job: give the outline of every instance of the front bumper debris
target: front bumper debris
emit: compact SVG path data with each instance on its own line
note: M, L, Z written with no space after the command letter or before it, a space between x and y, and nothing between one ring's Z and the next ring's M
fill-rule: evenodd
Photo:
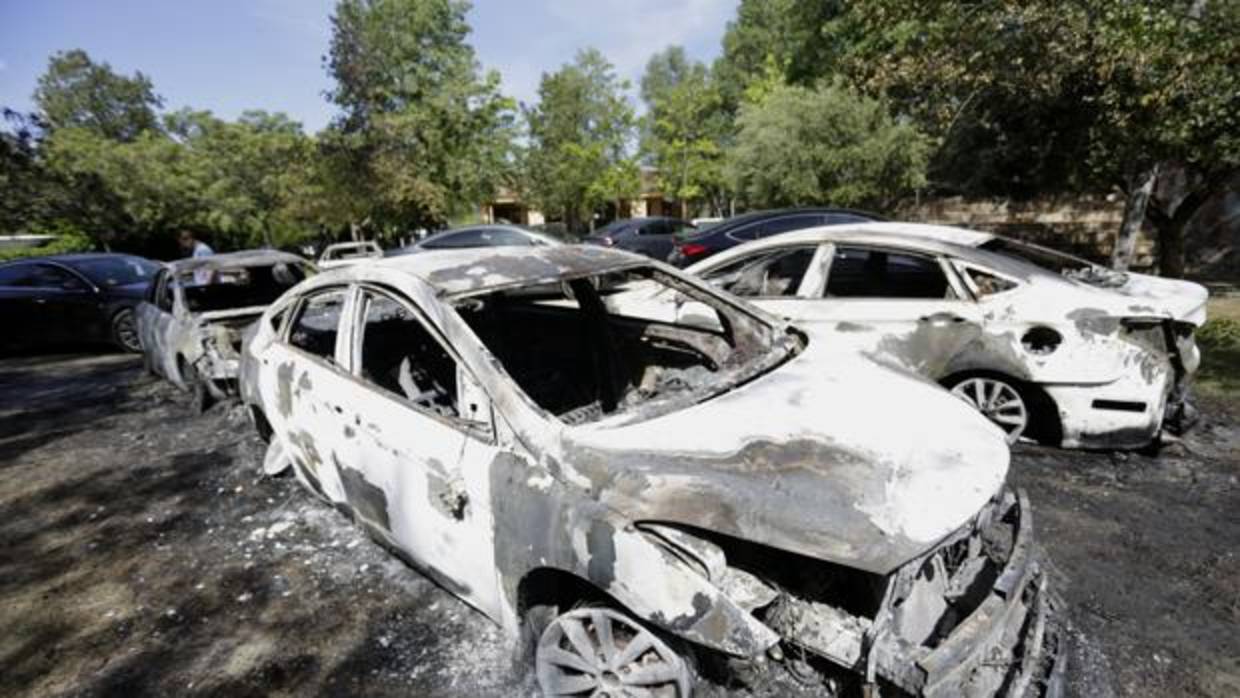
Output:
M784 597L765 620L789 643L863 675L865 684L888 683L915 696L1059 696L1062 692L1067 640L1055 620L1060 603L1051 590L1034 544L1030 509L1025 492L1007 492L983 511L972 529L963 531L930 554L905 566L892 580L886 599L873 620L852 616L825 604ZM912 640L901 635L901 606L927 602L913 601L926 569L947 570L937 556L946 556L968 549L969 557L954 559L949 577L936 583L946 600L929 607L946 614L936 620L941 626L954 607L968 612L942 637ZM1007 559L1001 567L984 565L981 541L990 527L1000 525L1011 528L1010 546L997 554Z

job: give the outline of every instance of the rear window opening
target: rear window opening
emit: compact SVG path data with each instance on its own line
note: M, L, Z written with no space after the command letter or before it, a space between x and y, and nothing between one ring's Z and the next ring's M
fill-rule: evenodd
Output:
M306 271L300 264L282 263L276 265L215 269L199 269L183 272L179 279L188 309L193 312L202 312L266 306L278 299L283 293L306 277Z
M725 302L654 269L642 268L508 289L458 299L456 307L463 319L532 401L567 424L583 424L621 413L645 418L706 399L771 368L790 354L792 337L777 337L775 328Z

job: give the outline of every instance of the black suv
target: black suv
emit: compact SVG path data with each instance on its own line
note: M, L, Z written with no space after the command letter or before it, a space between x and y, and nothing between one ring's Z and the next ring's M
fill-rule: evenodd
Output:
M848 209L828 208L798 208L757 211L732 217L692 235L678 236L668 261L676 266L684 267L739 244L785 232L820 226L856 223L880 222L886 219L867 213Z
M674 243L673 235L679 234L692 233L693 225L686 221L674 218L662 217L620 219L612 222L588 236L584 242L617 248L645 255L661 261L667 259L672 252Z

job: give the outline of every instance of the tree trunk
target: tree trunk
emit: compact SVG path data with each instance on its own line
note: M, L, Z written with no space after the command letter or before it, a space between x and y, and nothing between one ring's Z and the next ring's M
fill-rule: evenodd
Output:
M1128 196L1120 229L1118 233L1112 257L1112 268L1121 271L1127 270L1131 264L1136 250L1136 243L1159 172L1159 165L1156 164L1138 178L1137 186L1133 187Z
M1187 220L1176 216L1157 226L1159 271L1161 276L1172 278L1183 278L1185 270L1185 253L1184 234Z

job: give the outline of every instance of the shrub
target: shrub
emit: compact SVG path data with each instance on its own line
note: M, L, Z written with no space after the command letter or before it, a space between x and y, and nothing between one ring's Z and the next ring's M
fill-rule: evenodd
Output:
M71 232L60 233L55 239L44 245L38 246L27 246L5 249L0 249L0 262L31 257L78 252L84 252L93 250L94 246L91 240L83 234L75 230Z

